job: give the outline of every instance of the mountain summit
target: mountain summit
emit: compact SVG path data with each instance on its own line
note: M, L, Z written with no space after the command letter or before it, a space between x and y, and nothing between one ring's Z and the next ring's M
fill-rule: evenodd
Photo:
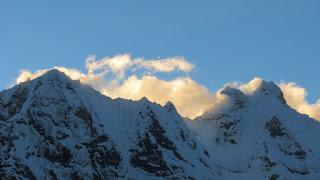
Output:
M312 119L305 115L300 114L287 105L280 88L272 82L261 81L258 87L252 93L245 93L238 88L227 87L220 92L228 97L230 105L219 112L213 114L209 112L193 121L187 121L190 126L198 135L200 140L208 149L213 156L212 158L215 163L233 173L226 173L222 176L234 179L248 178L261 179L269 178L272 179L299 179L303 178L316 179L320 176L320 123Z

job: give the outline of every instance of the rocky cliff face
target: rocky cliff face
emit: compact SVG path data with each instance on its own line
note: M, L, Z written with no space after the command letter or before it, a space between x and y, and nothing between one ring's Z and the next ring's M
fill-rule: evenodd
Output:
M136 102L120 99L113 100L104 96L90 88L70 79L60 72L53 70L37 79L21 84L11 89L1 92L0 97L0 178L5 179L115 179L129 178L136 179L146 178L155 179L159 177L193 179L213 177L216 173L209 164L210 158L208 153L189 130L182 119L177 113L173 105L169 103L165 107L149 102L146 98Z

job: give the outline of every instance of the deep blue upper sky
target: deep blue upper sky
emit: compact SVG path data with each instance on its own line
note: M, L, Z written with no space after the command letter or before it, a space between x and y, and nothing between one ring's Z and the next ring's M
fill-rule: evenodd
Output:
M179 1L105 1L101 0L91 1L86 0L72 1L59 0L53 1L44 0L32 1L25 1L3 0L0 4L0 89L7 87L17 75L20 69L29 69L33 70L50 67L57 65L76 68L84 70L84 60L89 55L95 54L99 58L125 53L129 53L135 57L144 57L148 58L180 55L185 57L197 66L195 70L189 74L193 78L213 91L219 88L226 82L235 81L245 82L257 76L277 82L282 81L293 81L309 90L309 100L314 101L320 96L320 85L318 80L320 63L320 0L272 0L264 1L244 0L224 1L220 0L196 1L191 0Z

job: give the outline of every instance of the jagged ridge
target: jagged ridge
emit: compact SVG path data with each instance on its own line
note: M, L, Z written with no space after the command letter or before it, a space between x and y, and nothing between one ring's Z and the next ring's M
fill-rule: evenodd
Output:
M131 178L136 179L147 178L155 179L159 177L193 179L214 177L217 171L211 167L209 154L200 144L193 133L191 133L170 102L165 107L152 103L145 98L137 102L120 99L113 100L102 95L88 86L83 85L77 81L73 81L64 74L56 70L52 70L37 79L20 84L11 89L1 92L0 97L0 177L7 179L13 178L28 179L41 179L45 178L58 179L102 179Z

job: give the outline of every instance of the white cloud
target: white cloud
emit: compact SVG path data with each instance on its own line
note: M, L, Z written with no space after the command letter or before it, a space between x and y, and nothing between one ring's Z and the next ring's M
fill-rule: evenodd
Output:
M74 69L57 66L54 67L49 69L36 70L38 71L32 72L28 70L21 70L19 75L17 79L16 77L15 83L17 84L34 79L44 74L48 71L52 69L56 69L62 72L63 72L69 77L74 80L78 80L83 79L81 80L86 81L86 79L87 75L83 74L81 71Z
M283 93L288 105L290 106L299 112L303 114L306 114L315 119L320 120L320 98L316 103L312 104L311 104L306 100L307 92L305 88L303 88L292 82L287 83L283 82L282 81L279 85Z
M191 70L194 66L182 57L177 57L153 60L146 60L142 58L133 59L127 54L110 57L106 57L100 60L96 60L94 56L90 56L86 61L87 74L76 69L72 69L63 67L54 67L51 69L57 69L63 72L72 79L81 81L92 86L103 94L113 98L119 97L128 99L137 100L146 97L150 100L163 105L169 101L173 102L178 111L181 115L192 119L200 115L205 112L210 110L211 113L216 113L228 105L228 97L220 93L221 89L215 93L210 92L203 86L188 77L177 77L171 80L163 80L151 73L158 72L168 73L174 71L180 71L187 72ZM311 117L320 120L320 99L316 104L311 104L306 101L307 92L304 88L300 87L293 83L280 83L279 85L283 92L285 98L290 106L301 113L307 114ZM263 79L259 78L255 78L249 82L244 84L235 82L227 83L224 87L229 86L237 88L246 94L251 95L260 85ZM16 80L16 84L36 78L42 75L50 69L44 69L33 72L26 70L22 70L19 76ZM140 77L136 75L127 76L126 71L130 70L135 74L136 69L141 69L148 72L149 75L144 75Z
M57 69L69 76L72 79L81 81L92 86L103 94L113 98L119 97L128 99L137 100L146 97L150 100L163 105L170 101L174 103L179 113L186 117L193 118L200 115L211 106L214 98L206 88L198 84L188 77L178 77L171 80L163 80L151 74L154 72L161 72L168 73L174 71L180 71L187 72L191 70L194 66L182 57L177 57L153 60L145 60L142 58L133 59L127 54L110 57L106 57L100 60L96 60L94 56L90 56L86 61L87 73L83 73L79 70L62 67L53 67L52 69ZM36 78L42 75L50 69L43 69L33 72L26 70L22 70L19 76L16 80L16 84ZM150 75L143 75L141 78L134 75L127 77L125 72L128 70L135 70L139 68L149 71ZM109 74L114 75L113 79L107 81L105 77Z
M259 87L263 81L261 78L257 77L256 77L248 83L246 84L244 84L239 87L242 92L244 92L244 93L249 95L254 93L254 91L256 91Z
M130 55L126 54L122 55L117 55L113 57L109 58L110 57L106 57L98 61L96 60L95 56L90 56L86 61L86 67L88 71L88 74L92 75L93 74L97 71L101 71L104 73L109 71L113 71L111 72L116 75L120 78L123 78L125 75L125 71L132 65L132 61Z
M264 80L258 77L253 78L251 81L250 81L247 83L243 83L235 82L227 83L222 87L225 87L221 89L223 89L228 86L229 87L235 88L241 90L244 94L251 95L257 90L263 81Z
M208 90L191 79L187 77L179 77L168 81L162 80L154 76L146 75L140 78L133 76L128 77L123 83L114 85L101 89L101 92L106 95L114 98L119 97L136 100L146 97L150 100L158 103L163 105L170 101L175 105L179 113L186 117L193 118L200 115L211 106L213 101L213 97Z
M181 57L172 57L174 58L169 58L161 60L148 60L138 59L134 62L140 67L142 67L151 70L155 72L173 72L171 71L179 70L184 72L188 72L192 70L194 66L188 62L185 58Z
M31 71L27 70L21 70L19 76L17 77L15 81L17 85L18 84L26 81L28 81L38 77L42 75L46 72L48 71L46 70L39 70L33 73Z
M119 78L125 78L125 71L130 68L134 70L135 69L142 69L149 70L153 72L162 72L167 73L175 71L179 71L188 72L193 69L194 66L190 63L183 57L178 56L164 59L150 60L145 60L144 58L140 58L132 59L129 54L125 54L121 55L117 55L112 57L106 57L98 61L96 60L95 56L90 56L86 61L86 67L88 71L88 74L93 74L98 71L102 71L104 73L111 71L114 74Z

